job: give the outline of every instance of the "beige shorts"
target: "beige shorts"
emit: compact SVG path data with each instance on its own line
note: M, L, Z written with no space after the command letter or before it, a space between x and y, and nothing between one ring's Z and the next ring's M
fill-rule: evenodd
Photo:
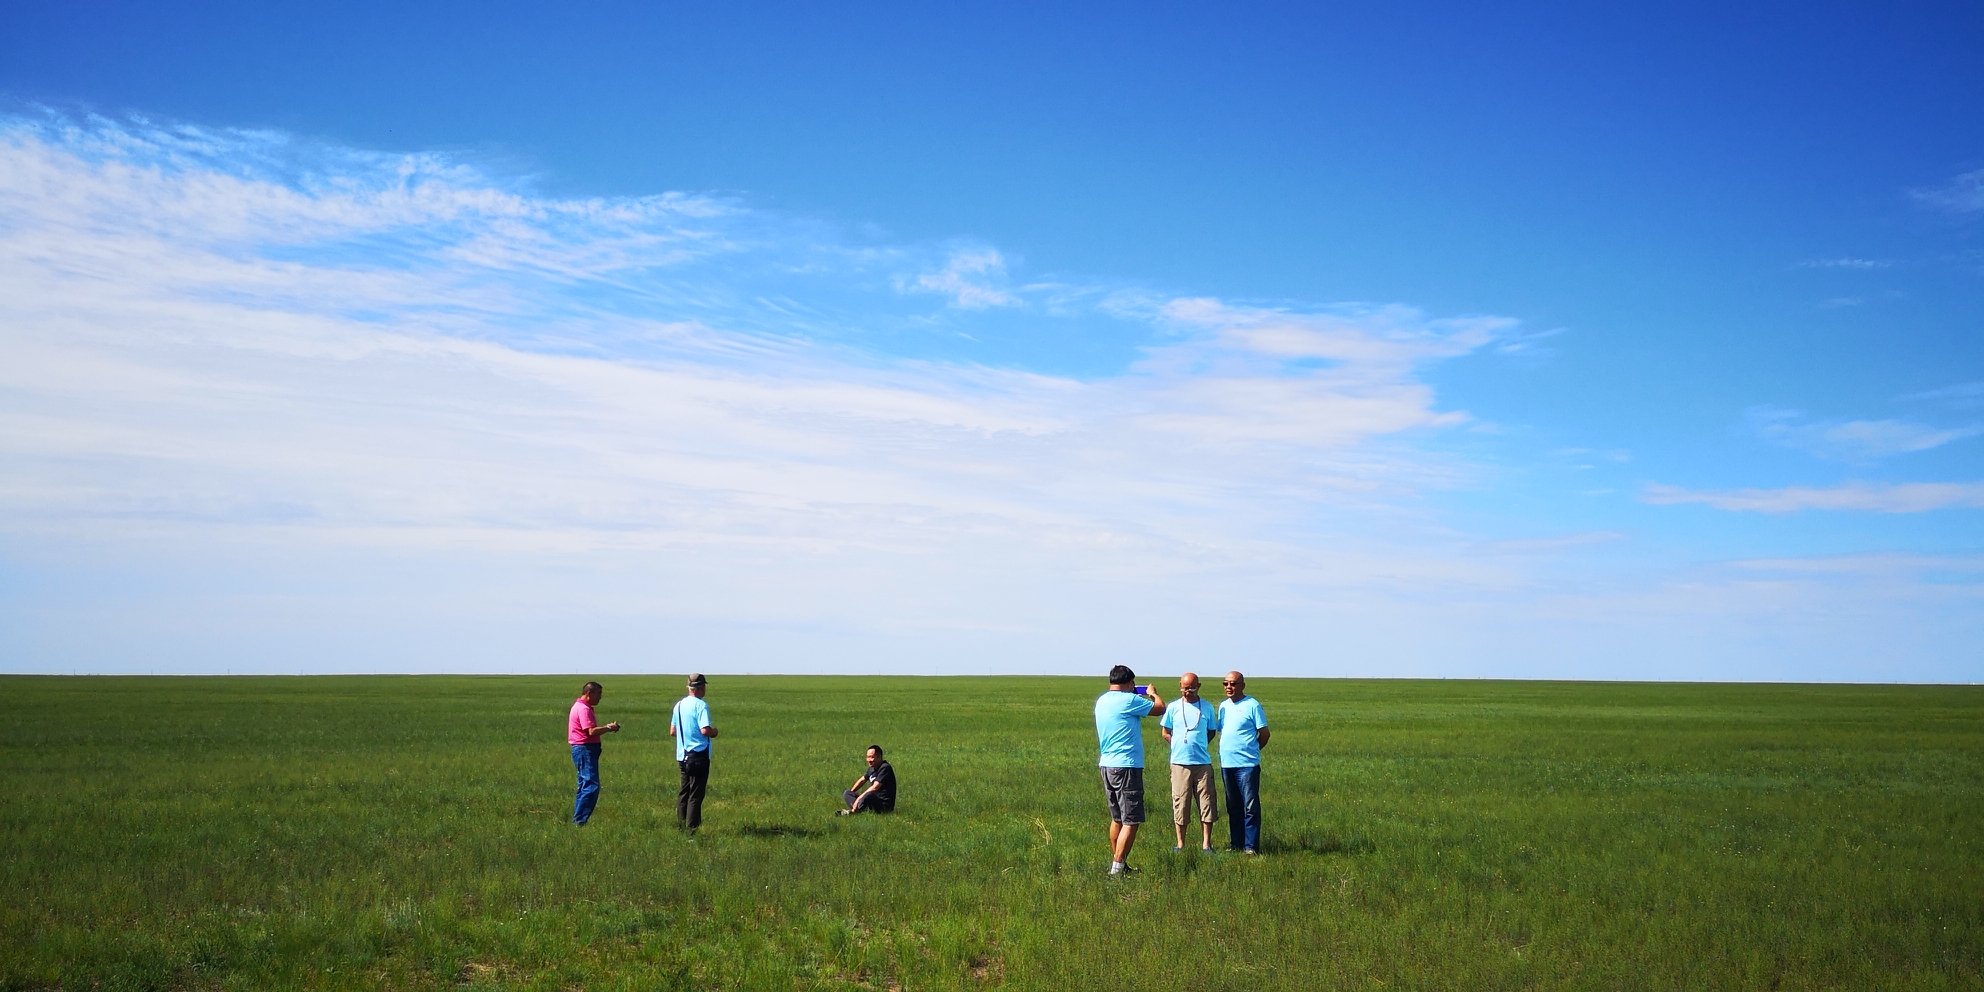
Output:
M1195 796L1198 801L1200 822L1209 824L1218 821L1217 791L1214 785L1214 774L1212 765L1172 765L1170 767L1173 817L1174 824L1182 826L1187 823L1188 804Z

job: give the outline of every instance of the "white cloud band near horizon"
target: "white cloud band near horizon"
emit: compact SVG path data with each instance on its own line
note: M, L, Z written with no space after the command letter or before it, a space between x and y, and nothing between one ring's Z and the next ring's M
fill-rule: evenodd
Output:
M1746 412L1746 418L1761 438L1823 458L1860 463L1929 450L1984 434L1984 425L1970 424L1953 427L1939 427L1904 419L1808 420L1801 411L1756 406Z
M260 504L323 526L568 530L604 535L725 532L717 519L784 517L800 506L911 506L936 517L980 514L1029 527L1138 530L1199 546L1336 507L1447 482L1463 470L1385 440L1463 423L1464 414L1437 410L1416 366L1483 345L1504 320L1437 321L1397 307L1340 315L1290 314L1188 299L1117 302L1165 335L1120 375L1090 380L939 362L886 361L791 333L717 327L722 308L680 320L670 273L716 256L807 256L816 267L856 253L775 229L776 220L685 196L616 203L539 200L482 186L461 171L411 159L294 185L218 172L132 133L97 130L61 143L16 131L9 149L5 287L13 409L8 451L25 466L4 495L15 517L238 519ZM149 477L142 499L109 481ZM807 540L846 540L840 523ZM1240 500L1246 514L1204 512ZM952 276L989 267L951 262Z
M1858 511L1893 514L1919 513L1937 510L1984 508L1984 482L1887 484L1851 483L1828 487L1792 486L1772 489L1756 488L1714 491L1702 491L1657 484L1647 486L1642 499L1655 505L1700 504L1723 510L1780 514L1811 510Z
M1096 284L1015 280L995 247L860 242L819 223L694 194L593 200L545 197L444 158L315 147L285 135L19 119L0 128L0 544L10 571L37 577L0 603L10 664L59 671L62 657L169 657L183 671L216 652L306 658L319 671L349 655L454 670L533 670L543 659L620 671L653 640L693 648L709 670L1081 670L1095 659L1245 652L1280 672L1593 674L1580 659L1626 635L1623 625L1672 629L1674 612L1710 609L1689 645L1742 622L1728 590L1752 590L1772 615L1836 615L1827 587L1796 594L1729 570L1712 600L1663 581L1595 586L1564 562L1632 544L1614 529L1487 531L1453 525L1437 503L1489 485L1499 469L1452 443L1471 416L1441 404L1424 371L1518 334L1513 319L1429 316L1408 306L1269 307ZM877 347L955 316L1040 319L1066 313L1134 328L1142 341L1117 369L1082 376ZM1647 654L1631 671L1688 674Z

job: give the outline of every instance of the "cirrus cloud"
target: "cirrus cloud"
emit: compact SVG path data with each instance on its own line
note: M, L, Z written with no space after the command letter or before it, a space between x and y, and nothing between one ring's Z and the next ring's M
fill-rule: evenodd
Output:
M15 123L0 142L0 317L8 361L0 372L0 454L10 469L0 500L12 529L284 528L371 542L539 548L786 547L807 551L851 547L915 553L980 539L1126 575L1241 567L1269 586L1312 569L1324 533L1367 546L1390 519L1402 544L1357 554L1415 560L1408 506L1417 493L1460 483L1467 465L1414 447L1412 435L1462 424L1417 376L1423 365L1474 351L1511 321L1432 318L1400 306L1301 312L1196 299L1112 302L1114 318L1146 323L1155 336L1124 369L1090 379L860 352L823 330L852 293L889 307L890 290L941 250L941 274L913 277L959 306L1022 306L1022 297L968 281L1004 273L995 251L849 245L821 226L686 194L612 201L544 199L431 156L322 155L299 164L287 140L265 135ZM1462 581L1505 581L1471 562L1429 558L1376 568L1380 574L1440 572Z
M1647 485L1642 499L1653 504L1701 504L1724 510L1779 514L1810 510L1860 511L1884 513L1915 513L1946 509L1984 508L1984 482L1883 484L1854 482L1832 487L1793 486L1773 489L1754 488L1714 491L1702 491L1664 485Z
M1150 292L1098 281L1014 279L1004 253L956 244L879 244L720 197L558 198L445 157L318 147L285 135L52 119L0 123L0 564L20 576L0 602L0 654L13 669L182 670L646 670L687 657L706 670L1075 671L1115 656L1158 667L1233 655L1266 674L1672 675L1681 656L1724 678L1759 617L1797 616L1784 657L1860 643L1834 627L1838 591L1745 578L1596 584L1580 559L1645 545L1636 532L1516 521L1504 535L1455 524L1439 501L1492 488L1499 467L1463 443L1482 424L1439 398L1428 371L1524 337L1511 319L1440 316L1399 305L1270 305ZM945 354L915 336L1006 326L1051 336L1079 318L1133 340L1115 366L1079 374ZM1890 612L1966 637L1978 613L1948 589L1906 588Z
M1825 458L1862 462L1927 450L1984 433L1984 424L1942 428L1903 419L1809 420L1799 411L1757 406L1746 412L1746 418L1759 435L1771 441Z
M1984 211L1984 168L1957 175L1939 185L1912 191L1912 195L1920 201L1947 210L1960 213L1969 213Z
M1005 282L1007 265L1003 254L995 249L981 246L953 249L941 270L916 275L913 281L901 280L898 284L907 292L930 292L950 297L954 306L967 310L1018 305L1021 299L997 285Z

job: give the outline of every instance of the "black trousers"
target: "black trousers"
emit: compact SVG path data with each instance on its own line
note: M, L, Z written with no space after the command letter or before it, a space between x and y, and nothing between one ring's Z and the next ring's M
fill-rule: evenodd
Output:
M852 812L869 812L882 813L893 812L893 803L884 806L879 792L863 794L854 790L843 790L844 802L850 806ZM859 805L855 804L859 799Z
M700 826L702 805L706 791L710 768L710 759L707 751L688 752L686 757L678 762L681 774L681 781L677 801L677 811L678 821L683 821L688 828L694 829Z

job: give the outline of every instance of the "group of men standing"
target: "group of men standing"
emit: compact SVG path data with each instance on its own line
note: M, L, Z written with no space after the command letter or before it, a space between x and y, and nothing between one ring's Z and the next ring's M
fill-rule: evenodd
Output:
M704 698L708 679L699 672L688 677L685 696L673 706L669 732L676 742L676 757L681 777L677 800L678 823L692 832L700 827L710 768L711 742L718 734ZM599 682L587 681L569 711L568 737L578 778L572 822L581 826L588 822L595 807L600 788L598 766L601 749L600 736L621 730L618 721L599 726L594 712L604 693Z
M1099 766L1110 817L1111 874L1123 874L1140 825L1145 822L1143 717L1157 716L1170 751L1172 814L1177 852L1184 850L1187 823L1196 807L1202 851L1213 851L1212 826L1219 818L1218 790L1213 785L1212 739L1218 737L1218 774L1224 786L1229 814L1229 848L1252 856L1259 851L1261 819L1259 790L1261 751L1271 737L1263 706L1247 693L1243 674L1229 671L1222 682L1224 698L1216 707L1200 696L1200 677L1187 671L1180 679L1180 699L1168 706L1153 686L1135 684L1135 672L1119 664L1109 672L1109 690L1098 697L1094 709L1100 752ZM691 832L700 827L709 774L712 740L718 735L705 700L708 679L700 673L688 677L685 696L673 706L669 727L681 776L676 809L679 824ZM572 821L582 826L590 819L599 795L600 737L620 730L619 722L598 725L594 712L604 693L599 682L588 681L569 711L568 738L578 779ZM896 797L895 775L878 744L866 749L867 770L842 796L845 807L839 814L893 811Z
M1109 672L1109 690L1096 699L1095 716L1100 752L1100 771L1110 818L1111 875L1132 871L1127 864L1140 825L1145 821L1143 771L1145 762L1141 718L1157 715L1170 749L1172 812L1177 852L1184 849L1187 822L1195 805L1201 829L1201 850L1212 851L1212 825L1219 818L1211 751L1212 737L1219 737L1219 774L1225 788L1229 815L1229 848L1251 856L1259 851L1261 816L1259 794L1261 750L1271 736L1261 702L1246 694L1243 674L1229 671L1222 683L1225 698L1216 708L1200 696L1200 677L1189 672L1180 677L1180 700L1168 706L1153 686L1135 685L1135 672L1119 664Z

